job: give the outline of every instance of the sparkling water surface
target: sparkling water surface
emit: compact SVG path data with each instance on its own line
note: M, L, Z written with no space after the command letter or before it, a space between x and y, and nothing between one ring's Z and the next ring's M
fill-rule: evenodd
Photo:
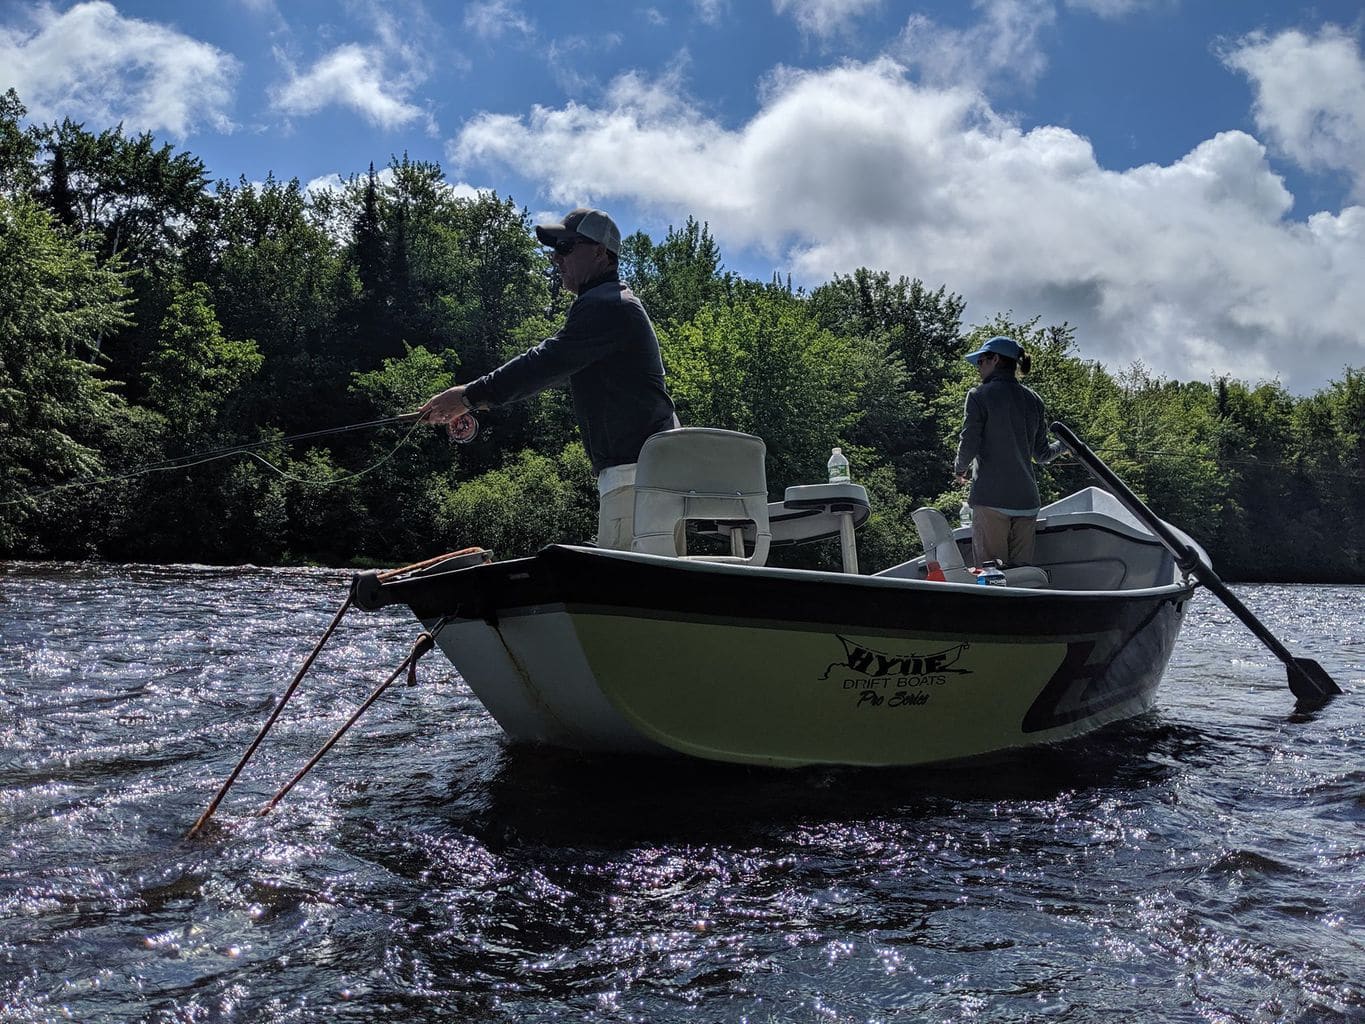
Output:
M349 614L212 823L195 839L184 838L344 599L348 576L332 571L0 563L0 1017L7 1021L733 1021L738 1022L1045 1021L1363 1022L1365 1017L1365 587L1237 586L1247 605L1297 654L1314 658L1350 692L1312 715L1295 714L1282 667L1211 594L1196 596L1154 712L1078 742L954 768L772 770L512 748L439 653L423 659L416 687L395 686L268 817L254 813L403 659L419 629L403 610Z

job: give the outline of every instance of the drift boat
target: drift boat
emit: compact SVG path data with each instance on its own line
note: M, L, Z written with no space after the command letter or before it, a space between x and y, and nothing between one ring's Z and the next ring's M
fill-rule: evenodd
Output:
M938 510L923 507L912 514L925 554L871 576L858 575L855 531L871 514L865 489L849 482L789 487L782 502L768 503L763 440L748 434L697 428L670 430L647 439L638 462L631 551L553 545L530 557L495 563L488 552L472 548L398 569L358 574L344 603L188 836L203 829L271 728L348 608L406 604L426 626L408 656L259 812L268 814L404 671L414 683L417 660L437 644L513 741L590 751L682 755L747 765L910 765L957 760L1076 737L1150 708L1197 581L1222 601L1283 663L1300 712L1318 710L1343 690L1315 660L1294 656L1221 581L1197 543L1153 513L1064 423L1050 429L1107 489L1086 488L1040 510L1035 564L982 574L968 567L969 529L952 530ZM766 566L770 547L838 537L843 573ZM689 538L721 545L707 553L689 553Z
M360 608L407 605L512 741L592 751L686 755L719 761L771 765L909 765L963 758L1075 737L1150 708L1196 584L1161 540L1107 491L1088 487L1041 510L1035 566L1006 569L1002 585L983 585L969 566L970 528L950 529L939 511L920 508L914 516L926 554L870 576L857 574L853 533L870 512L865 490L851 483L790 487L781 502L768 503L760 438L688 427L651 437L639 462L633 551L553 544L531 557L492 562L485 553L464 554L397 580L362 573L352 592ZM770 547L839 536L845 572L779 568L764 564ZM686 554L687 523L693 534L730 541L728 552Z

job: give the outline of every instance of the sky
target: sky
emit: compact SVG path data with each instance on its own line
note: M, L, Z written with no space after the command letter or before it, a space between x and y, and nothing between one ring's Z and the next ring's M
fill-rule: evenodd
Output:
M963 296L968 327L1001 315L1075 327L1078 354L1120 373L1136 363L1168 379L1275 381L1306 395L1365 363L1365 9L1358 0L715 0L547 2L540 0L99 0L40 3L0 0L0 91L13 86L36 124L71 118L98 132L120 123L203 159L213 179L294 179L318 189L402 156L439 163L459 194L492 188L546 222L581 204L609 210L626 234L642 229L657 240L691 216L708 225L729 270L763 281L777 274L808 289L864 265Z

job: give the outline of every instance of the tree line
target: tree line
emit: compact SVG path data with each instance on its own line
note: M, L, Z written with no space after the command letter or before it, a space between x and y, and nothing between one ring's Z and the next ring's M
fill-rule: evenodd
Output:
M484 414L479 439L457 447L430 426L392 421L438 389L474 378L554 332L572 297L555 291L525 209L497 194L455 195L438 165L402 157L354 176L339 190L306 192L297 181L211 182L200 159L117 127L96 133L75 122L24 127L26 111L13 89L0 99L0 557L163 562L399 564L477 543L505 558L594 535L596 489L564 391ZM1198 539L1227 577L1266 580L1365 581L1365 372L1355 367L1306 398L1271 382L1167 380L1135 365L1117 374L1082 356L1073 328L1000 313L986 323L964 324L964 300L947 289L864 267L808 290L730 273L708 226L690 218L658 241L639 231L622 242L622 274L653 316L682 423L748 431L767 439L770 492L821 479L831 446L842 446L875 509L859 540L862 565L873 571L919 553L910 511L927 503L953 514L962 497L950 474L964 396L976 376L961 356L993 333L1011 334L1034 355L1029 384L1157 511ZM1090 482L1079 466L1057 465L1040 473L1045 502ZM818 565L833 552L816 548L775 552L775 564ZM317 435L330 428L364 423L372 428Z

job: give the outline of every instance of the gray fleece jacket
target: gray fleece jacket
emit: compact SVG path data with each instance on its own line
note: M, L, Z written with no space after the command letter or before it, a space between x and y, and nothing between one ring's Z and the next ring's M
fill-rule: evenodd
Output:
M1012 376L994 375L969 391L965 402L964 417L954 471L965 476L975 459L976 467L968 499L970 505L1034 513L1039 508L1040 500L1033 462L1044 463L1061 451L1061 445L1049 445L1044 404L1037 394Z

